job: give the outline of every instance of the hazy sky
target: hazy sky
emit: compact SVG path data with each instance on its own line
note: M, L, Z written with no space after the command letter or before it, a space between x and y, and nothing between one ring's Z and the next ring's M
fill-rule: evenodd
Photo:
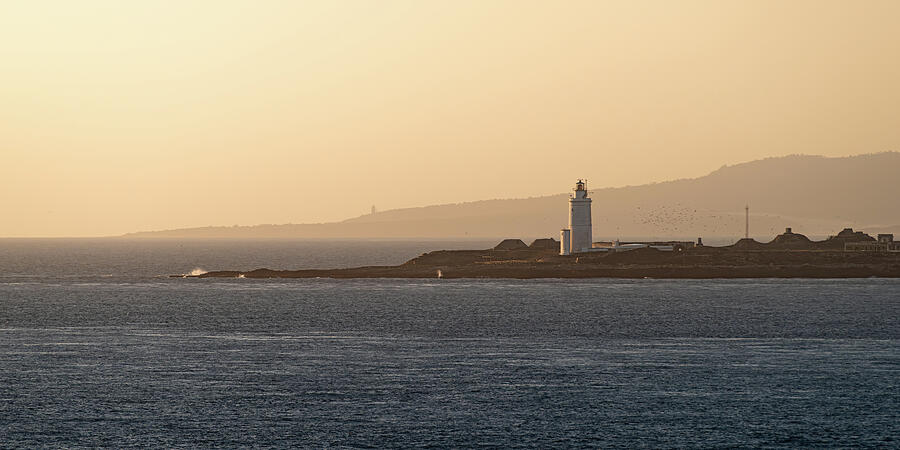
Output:
M365 214L373 203L382 209L481 199L541 195L567 191L576 177L587 177L595 188L699 176L726 164L791 153L844 155L900 149L900 1L542 1L164 1L0 1L0 236L81 236L192 226L329 221Z

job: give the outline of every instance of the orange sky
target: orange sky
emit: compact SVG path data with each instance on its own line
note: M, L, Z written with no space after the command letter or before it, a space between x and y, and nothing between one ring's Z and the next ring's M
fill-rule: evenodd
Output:
M575 177L587 177L596 188L704 175L724 164L794 153L844 155L900 149L900 2L766 1L565 1L164 1L79 1L0 2L0 236L94 236L189 226L332 221L366 213L373 203L381 209L491 198L543 195L567 191Z

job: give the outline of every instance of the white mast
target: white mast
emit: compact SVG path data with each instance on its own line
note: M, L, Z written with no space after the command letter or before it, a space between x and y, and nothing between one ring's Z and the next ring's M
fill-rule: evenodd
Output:
M748 203L745 207L745 238L749 239L749 205Z

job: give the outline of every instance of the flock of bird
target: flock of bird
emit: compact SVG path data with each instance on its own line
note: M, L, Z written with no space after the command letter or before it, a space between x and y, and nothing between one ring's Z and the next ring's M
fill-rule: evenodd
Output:
M650 233L663 235L681 235L690 236L703 234L720 235L732 235L743 234L744 228L744 212L734 213L702 210L679 203L666 205L650 205L635 206L629 217L616 214L611 215L599 214L600 222L605 222L609 225L615 225L616 232L627 232L641 234ZM766 220L763 226L770 233L776 230L771 220ZM757 225L756 231L761 231Z

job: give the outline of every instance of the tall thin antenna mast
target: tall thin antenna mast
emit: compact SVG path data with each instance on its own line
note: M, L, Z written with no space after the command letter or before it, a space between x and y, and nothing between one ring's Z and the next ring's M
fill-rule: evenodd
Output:
M749 205L748 203L745 207L745 238L749 239Z

